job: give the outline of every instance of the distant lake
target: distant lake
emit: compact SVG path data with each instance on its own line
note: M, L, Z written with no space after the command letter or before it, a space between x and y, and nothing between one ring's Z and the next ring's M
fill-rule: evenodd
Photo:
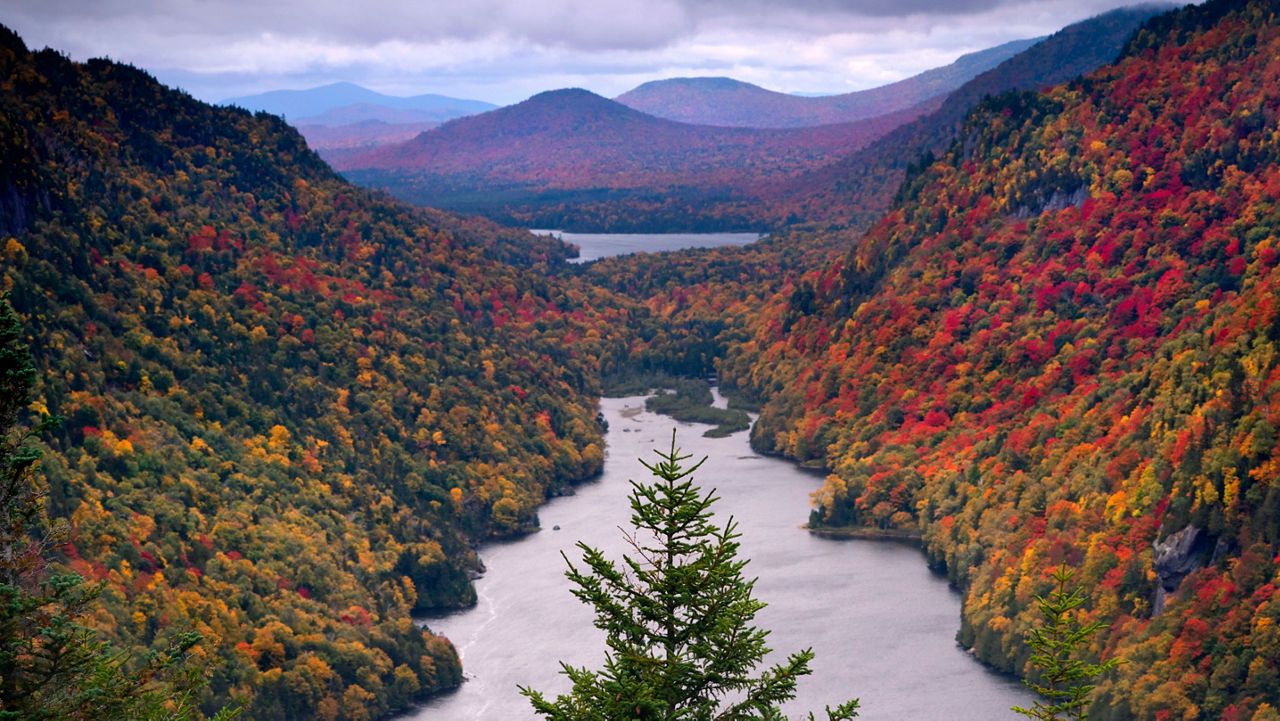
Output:
M757 233L672 233L650 234L606 234L572 233L555 230L531 229L533 233L540 235L551 235L578 246L581 250L580 257L571 262L582 263L602 258L642 252L657 252L679 250L691 248L706 248L733 245L738 246L745 245L760 239L764 235Z
M603 659L603 634L592 625L592 611L572 597L561 552L576 561L582 556L573 543L583 539L615 559L628 550L618 527L629 525L628 480L647 477L637 458L653 459L651 450L669 441L672 426L680 426L679 442L688 454L711 457L697 479L704 488L717 488L721 498L715 510L720 523L732 516L739 521L746 577L757 577L756 596L770 605L758 615L757 624L772 631L768 644L782 654L813 646L813 675L799 681L799 698L784 709L793 715L860 695L863 721L1013 721L1010 705L1030 705L1030 695L1019 682L988 671L955 643L962 601L943 578L930 572L918 548L891 542L828 539L810 534L804 526L820 477L784 460L759 456L749 446L746 430L719 440L701 436L708 426L680 423L644 410L644 397L602 399L600 408L609 425L603 477L578 487L576 495L553 499L539 510L543 531L516 540L488 543L479 551L488 571L475 582L479 601L474 608L426 621L429 628L450 638L459 650L467 680L458 690L435 697L405 716L403 721L532 721L537 717L516 687L526 683L553 696L569 688L556 662L597 667Z

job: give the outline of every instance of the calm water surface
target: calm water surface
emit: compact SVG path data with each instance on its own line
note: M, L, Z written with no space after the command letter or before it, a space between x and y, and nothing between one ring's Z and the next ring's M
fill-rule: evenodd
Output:
M728 245L744 245L760 239L762 235L755 233L675 233L653 234L599 234L571 233L554 230L543 230L535 229L530 232L541 235L549 234L580 247L580 256L571 262L582 263L602 258L641 252L659 252L695 248L716 247Z
M740 522L742 553L751 560L744 572L758 577L756 596L770 605L757 616L757 624L772 631L770 646L785 654L811 645L817 655L813 675L801 681L798 700L787 709L793 716L856 696L862 698L862 718L871 721L989 721L1013 718L1008 707L1031 701L1019 683L987 671L954 643L961 602L942 579L930 573L918 549L891 543L829 540L810 535L802 528L818 478L785 461L758 456L749 449L746 431L721 439L702 438L703 427L644 412L642 398L604 399L601 408L610 425L604 474L599 481L580 487L576 495L552 500L539 513L544 530L523 539L489 545L480 551L488 572L475 582L480 600L475 608L427 623L458 646L468 681L457 691L434 699L408 716L421 721L516 721L536 718L515 687L527 684L550 695L567 690L557 662L596 667L603 659L603 635L593 627L591 611L571 596L561 552L578 561L577 539L599 547L616 560L625 549L618 527L629 524L628 478L642 479L646 472L636 460L668 441L672 425L680 426L679 443L688 452L711 457L696 479L704 487L716 487L722 499L715 507L722 518L731 514Z

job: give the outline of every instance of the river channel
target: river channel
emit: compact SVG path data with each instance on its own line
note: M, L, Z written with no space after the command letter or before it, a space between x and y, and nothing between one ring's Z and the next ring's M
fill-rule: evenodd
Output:
M580 487L575 495L552 500L539 511L543 530L518 540L489 544L480 551L487 570L476 582L479 601L475 608L427 621L432 629L449 637L459 649L467 679L459 690L434 698L405 717L421 721L517 721L536 718L516 685L527 684L551 696L567 689L557 662L597 667L603 657L602 634L593 627L591 611L571 596L561 552L578 561L575 541L583 540L617 559L626 548L618 527L629 524L628 479L642 479L647 472L637 461L668 441L674 425L684 451L710 458L695 480L721 495L715 511L724 519L730 514L740 523L742 554L751 560L744 573L757 577L756 596L770 605L757 616L757 625L772 630L769 644L781 654L813 646L813 675L801 680L798 700L785 709L794 717L857 695L867 721L990 721L1013 718L1010 705L1029 705L1029 695L1018 682L986 670L954 642L960 616L960 598L942 579L929 571L919 550L900 543L820 538L804 530L811 495L821 479L784 460L759 456L749 448L746 431L719 440L702 437L705 426L683 424L643 410L643 398L602 399L602 411L609 424L605 470L599 480Z

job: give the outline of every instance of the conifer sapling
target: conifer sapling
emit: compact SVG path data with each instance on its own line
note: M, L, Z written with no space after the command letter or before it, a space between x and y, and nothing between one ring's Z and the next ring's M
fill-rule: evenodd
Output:
M1080 624L1073 619L1073 614L1084 602L1084 597L1078 588L1069 587L1074 572L1063 564L1053 570L1051 577L1055 584L1054 590L1046 597L1036 597L1040 610L1045 619L1044 625L1031 631L1028 642L1034 652L1029 661L1038 669L1039 679L1024 681L1039 696L1031 708L1013 707L1013 711L1039 721L1072 721L1085 719L1089 704L1088 695L1095 687L1094 681L1102 674L1114 668L1118 663L1114 658L1097 665L1079 659L1079 653L1103 624L1096 622Z
M797 679L810 673L811 649L791 654L784 662L756 671L770 650L766 644L768 632L752 625L755 614L766 605L753 597L754 581L742 576L747 560L737 558L740 534L732 518L722 527L713 523L711 507L717 499L714 491L703 493L690 478L707 459L688 467L681 465L691 457L679 454L673 430L671 447L653 465L641 461L654 477L651 483L632 482L631 503L633 531L624 535L633 552L618 564L584 543L578 543L586 567L580 568L566 558L575 596L595 609L595 625L606 633L607 651L603 669L593 670L561 664L562 672L572 681L572 691L549 702L539 691L521 687L540 716L554 721L636 719L699 721L726 719L783 721L780 704L795 698ZM857 717L857 699L825 710L828 721L843 721Z

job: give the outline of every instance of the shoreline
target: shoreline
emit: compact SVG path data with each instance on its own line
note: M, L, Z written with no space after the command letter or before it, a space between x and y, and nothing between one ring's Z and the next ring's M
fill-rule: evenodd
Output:
M836 540L862 540L901 543L923 549L923 537L921 532L907 529L882 529L857 526L816 526L802 525L811 535Z

